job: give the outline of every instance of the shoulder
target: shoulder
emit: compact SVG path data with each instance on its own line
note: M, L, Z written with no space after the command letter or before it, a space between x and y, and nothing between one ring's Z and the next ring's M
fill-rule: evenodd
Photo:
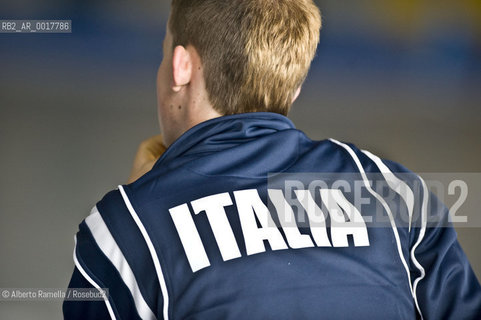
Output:
M413 172L401 164L397 162L387 159L368 150L363 149L352 143L337 140L333 138L330 138L325 140L316 142L321 146L324 145L324 148L328 149L331 155L339 157L344 161L350 161L353 165L356 171L370 173L382 173L389 172L416 176Z

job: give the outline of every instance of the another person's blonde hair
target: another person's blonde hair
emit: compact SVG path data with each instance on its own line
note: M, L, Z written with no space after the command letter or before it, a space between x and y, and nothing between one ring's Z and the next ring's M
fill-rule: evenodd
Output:
M173 0L169 25L173 38L173 45L192 45L197 49L202 61L207 93L215 110L224 115L248 112L267 111L287 115L297 88L301 86L306 77L318 44L321 25L320 11L311 0Z

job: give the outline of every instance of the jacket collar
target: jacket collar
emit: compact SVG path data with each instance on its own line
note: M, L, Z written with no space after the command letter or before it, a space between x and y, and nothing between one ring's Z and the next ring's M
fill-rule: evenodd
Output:
M237 114L219 117L201 123L188 130L171 145L154 165L154 169L175 159L189 155L200 153L211 152L223 150L260 137L284 130L295 129L294 124L286 117L277 113L263 112L255 112L249 113Z

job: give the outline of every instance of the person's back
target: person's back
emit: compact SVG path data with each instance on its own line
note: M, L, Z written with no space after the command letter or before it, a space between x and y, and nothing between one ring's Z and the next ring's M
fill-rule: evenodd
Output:
M422 180L399 165L335 140L311 141L284 116L296 95L309 67L291 66L298 51L310 62L314 54L320 22L318 13L310 1L211 1L199 5L192 1L175 1L170 23L174 30L173 46L179 45L168 58L172 63L159 69L159 81L168 79L166 70L173 69L170 88L163 87L158 90L160 120L167 149L148 172L132 183L110 192L100 201L81 225L74 254L76 268L69 287L109 288L109 298L99 302L64 302L65 318L85 318L260 319L405 319L419 317L430 319L475 319L481 317L481 289L457 241L455 232L447 222L447 211L427 191ZM292 41L291 56L277 60L250 41L223 33L220 26L213 27L225 43L229 58L201 59L209 43L194 43L178 33L185 18L214 20L225 27L240 28L248 23L265 32L261 25L266 13L272 14L272 33L263 34L258 42L282 49L276 41ZM219 116L191 120L199 115L199 97L195 92L197 63L206 78L207 95ZM247 63L237 95L233 94L238 77L222 68L223 59ZM234 54L235 39L248 48L247 57L255 56L267 63L245 61ZM181 5L196 7L208 17L195 16L189 9L182 17ZM299 27L284 23L285 30L276 30L282 13ZM218 85L209 81L213 71L220 79ZM427 224L427 216L436 217L436 224ZM212 64L218 60L221 67L216 74ZM285 70L294 72L293 80L286 78ZM295 45L303 33L305 43ZM189 51L191 43L197 50ZM241 3L242 10L233 8ZM274 77L269 84L266 76Z

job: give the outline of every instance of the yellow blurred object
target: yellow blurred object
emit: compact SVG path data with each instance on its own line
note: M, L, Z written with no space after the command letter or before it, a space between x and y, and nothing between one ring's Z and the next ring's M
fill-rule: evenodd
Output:
M434 28L442 24L464 24L476 34L481 33L481 1L479 0L400 0L366 0L362 2L366 9L366 13L370 14L369 18L372 24L377 25L384 30L388 30L389 34L398 40L405 41L409 41L421 35L425 29Z
M479 0L466 0L462 1L464 5L465 14L469 17L475 31L478 35L481 34L481 1Z
M417 32L424 27L424 20L427 9L427 5L425 1L413 0L396 0L392 1L380 0L373 0L368 3L374 10L370 12L374 15L371 18L371 22L380 24L384 30L389 30L389 34L396 37L396 39L406 41L416 35Z
M127 183L132 183L149 171L150 171L155 163L165 151L167 148L162 144L162 135L157 135L145 140L140 144L136 155L133 164L130 176Z

